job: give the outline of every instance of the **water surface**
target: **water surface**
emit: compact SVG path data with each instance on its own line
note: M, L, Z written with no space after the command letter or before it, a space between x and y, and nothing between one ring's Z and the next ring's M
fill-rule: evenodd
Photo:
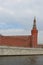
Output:
M43 65L43 55L39 56L10 56L0 57L0 65Z

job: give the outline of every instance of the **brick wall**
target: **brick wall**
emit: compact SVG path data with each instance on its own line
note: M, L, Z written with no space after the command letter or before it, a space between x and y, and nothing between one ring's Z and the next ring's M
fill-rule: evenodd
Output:
M31 41L31 36L0 36L0 45L2 45L7 46L5 45L9 46L13 46L24 47L30 47Z

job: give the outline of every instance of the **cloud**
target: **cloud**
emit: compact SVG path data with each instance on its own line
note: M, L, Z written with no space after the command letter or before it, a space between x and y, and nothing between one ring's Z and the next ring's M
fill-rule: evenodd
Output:
M23 29L0 29L0 34L6 36L11 35L15 36L16 35L26 35L30 34L30 30L29 33L27 29L27 31Z
M23 0L0 0L1 3L16 3L27 2L27 1L30 2L32 1L30 0L31 1L26 0L28 1L24 0L26 1Z
M14 12L6 8L2 7L0 7L0 13L7 13L11 15L15 14L14 13Z
M27 25L27 28L29 28L29 26L28 26L30 24L32 25L31 23L33 21L33 17L36 16L36 18L38 18L38 23L39 23L38 25L40 24L40 21L41 21L42 24L41 25L43 24L43 15L42 14L43 14L43 3L42 3L43 1L42 0L41 1L39 0L37 1L37 0L25 0L25 1L24 0L0 0L0 13L1 15L0 15L0 22L4 22L4 23L11 23L12 22L13 23L17 22L17 23L21 23L22 25L25 25L26 28L26 25ZM43 30L42 28L43 26L41 26L41 29ZM41 20L39 21L39 20ZM38 26L39 27L39 26Z
M4 14L6 12L6 17L8 12L11 17L11 13L16 20L20 20L20 18L28 18L29 16L31 17L31 16L35 16L37 17L42 14L40 14L40 9L38 5L40 4L36 5L38 3L37 0L35 1L34 0L31 1L31 0L25 0L25 1L24 0L8 0L6 1L7 0L1 1L2 2L2 5L0 5L1 6L3 7L1 8L2 10L1 11L4 11ZM14 4L16 2L16 4ZM5 3L7 3L7 5ZM20 2L18 3L18 2ZM9 18L11 18L9 17ZM25 21L25 19L24 20ZM3 3L4 3L4 4ZM8 4L9 3L9 4ZM19 3L20 3L20 4ZM34 5L33 5L34 4Z
M38 42L39 44L43 44L43 31L39 31L38 36Z

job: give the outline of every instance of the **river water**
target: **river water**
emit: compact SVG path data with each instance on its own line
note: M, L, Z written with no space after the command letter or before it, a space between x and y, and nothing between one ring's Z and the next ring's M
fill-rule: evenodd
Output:
M2 57L1 55L0 60L0 65L43 65L43 55L39 56L4 56Z

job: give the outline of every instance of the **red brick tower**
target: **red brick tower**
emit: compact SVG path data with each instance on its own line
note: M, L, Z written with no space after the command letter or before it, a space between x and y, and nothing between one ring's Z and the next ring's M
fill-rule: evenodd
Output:
M31 31L32 39L32 47L35 48L37 47L37 41L38 31L36 25L36 19L34 17L33 26L33 27Z

